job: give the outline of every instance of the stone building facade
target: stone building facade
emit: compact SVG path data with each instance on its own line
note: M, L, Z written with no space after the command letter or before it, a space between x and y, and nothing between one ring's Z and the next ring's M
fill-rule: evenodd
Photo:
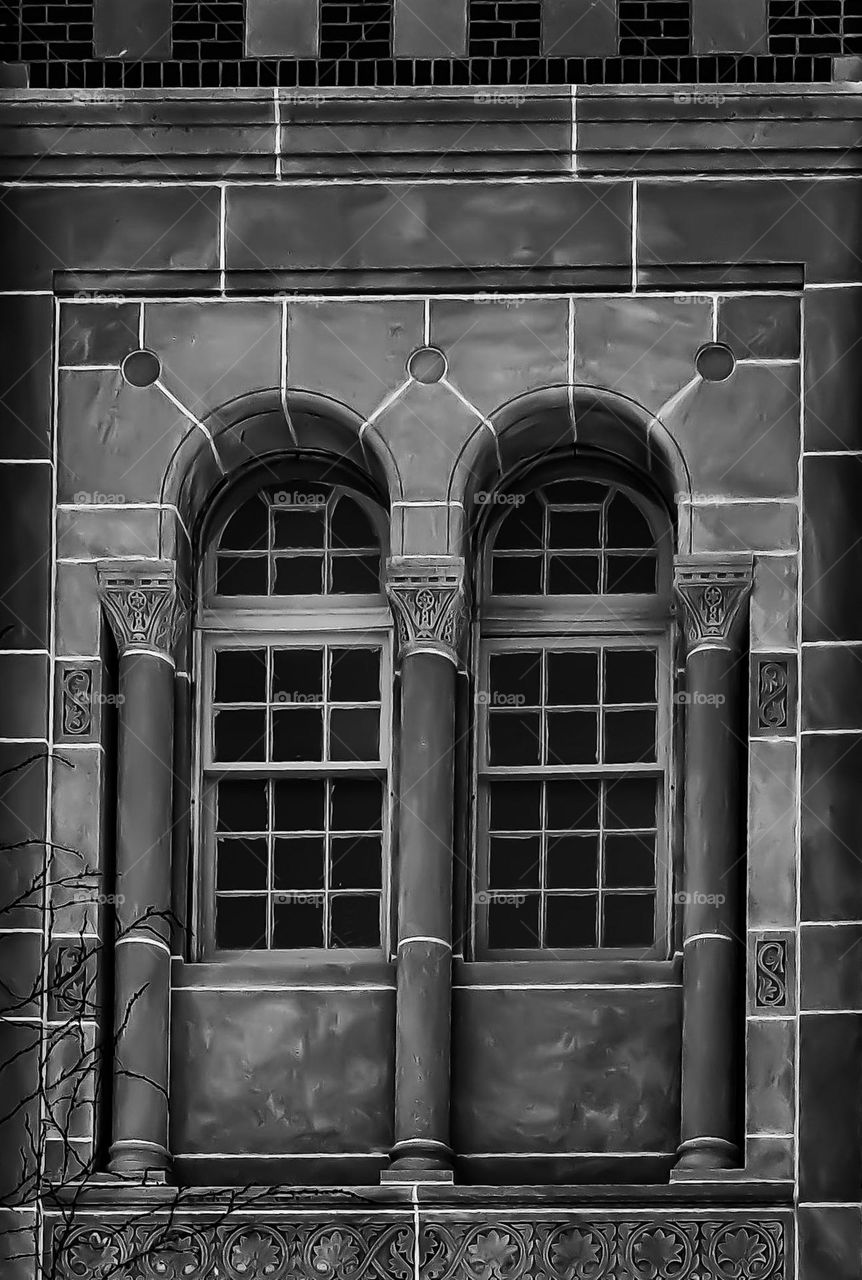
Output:
M862 934L857 765L862 757L859 325L862 318L862 198L853 5L680 3L388 4L97 4L7 14L0 110L0 401L5 542L0 572L2 985L0 1080L2 1275L10 1280L165 1277L445 1280L851 1280L862 1266L862 1008L857 945Z

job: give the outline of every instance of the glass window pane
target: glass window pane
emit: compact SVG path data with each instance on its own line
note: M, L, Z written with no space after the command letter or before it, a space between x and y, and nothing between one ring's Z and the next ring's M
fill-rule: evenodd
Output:
M331 541L333 548L369 548L377 546L378 539L369 518L358 503L353 499L345 495L337 500L332 518Z
M499 526L494 545L496 549L541 549L543 544L544 505L537 495L512 495L522 500L513 504L513 510L506 515Z
M244 832L265 832L267 828L267 782L262 779L223 779L217 784L217 829L221 831Z
M647 548L652 546L654 541L648 522L635 505L626 495L617 492L611 501L608 512L607 533L607 545L612 548Z
M490 843L489 874L488 884L491 889L506 889L515 891L540 887L540 840L539 836L513 837L492 836Z
M378 709L355 709L333 708L330 712L330 737L329 758L334 761L376 761L379 757L379 726L380 714Z
M273 593L279 595L319 595L324 591L323 578L324 556L278 556L275 560L275 571Z
M610 947L650 948L654 942L654 896L650 894L605 894L603 901L603 932L602 945Z
M266 650L225 649L215 652L215 702L265 703L267 699L266 690Z
M546 904L546 947L562 949L595 947L597 943L597 896L590 894L573 894L569 895L549 895Z
M656 882L655 872L654 837L645 835L608 835L605 840L604 877L606 885L611 888L653 888Z
M527 895L514 895L518 900L514 902L502 901L498 898L492 898L487 907L488 919L488 944L491 949L534 949L541 945L539 933L539 898L537 894Z
M490 655L489 676L490 687L484 700L492 706L539 706L541 702L541 670L542 656L540 651L496 652Z
M267 839L249 840L227 839L220 838L217 843L216 888L220 891L266 889L268 877Z
M654 829L656 825L656 809L657 787L655 779L645 778L625 778L604 783L604 827L611 829Z
M219 896L216 900L216 916L215 925L216 945L218 949L243 951L266 948L266 927L267 898L263 896L248 896L226 897Z
M599 557L583 555L579 556L559 556L555 555L550 557L548 588L549 595L595 594L599 587Z
M330 653L330 685L329 696L332 701L355 702L371 702L380 700L380 649L333 649Z
M596 652L582 651L549 652L547 656L548 672L548 686L547 705L598 705L598 656Z
M381 838L374 836L333 837L332 846L331 887L335 889L373 889L381 887Z
M272 697L274 702L296 703L305 704L321 701L323 696L323 649L291 649L273 650L273 680Z
M378 947L380 943L380 901L378 895L348 895L338 894L331 899L330 947L356 948Z
M490 784L490 830L501 831L515 830L526 831L536 831L541 828L540 813L541 782L522 782L507 780Z
M541 556L500 556L495 554L492 558L492 593L506 595L533 594L542 594L542 573L543 561Z
M317 895L293 895L293 900L284 902L274 901L273 912L274 923L273 932L273 948L278 949L322 948L323 944L324 907L322 900L307 900Z
M266 550L268 543L268 503L264 495L256 493L233 513L228 521L219 544L221 549L237 551L250 550Z
M225 762L242 762L261 761L266 758L266 712L248 709L216 711L214 718L214 759Z
M596 888L598 883L598 835L549 837L547 857L547 887L554 889L571 889Z
M554 503L601 505L607 496L608 488L605 484L583 480L560 480L551 482L545 490L548 501Z
M220 554L217 561L217 593L226 596L251 595L266 595L268 591L268 558L255 556L236 557Z
M380 590L380 559L378 555L340 555L332 555L331 564L331 592L338 594L378 594Z
M656 702L656 653L651 650L627 650L607 649L604 654L605 672L604 701L611 704Z
M609 711L604 714L605 737L604 759L609 763L652 763L656 757L656 713L654 709L633 711Z
M324 888L324 837L302 837L274 839L273 862L273 888L277 890L300 889L319 890Z
M600 548L600 512L596 510L576 511L551 509L549 517L549 547L554 549L569 550L582 549L591 550Z
M610 593L633 593L648 594L656 591L656 560L654 555L637 556L622 556L612 555L608 557L606 590Z
M597 713L589 711L552 711L547 714L548 738L548 764L596 764L598 759Z
M573 779L562 779L546 782L547 825L549 830L558 831L599 829L599 784Z
M335 779L330 783L331 793L331 829L335 831L372 831L381 829L382 787L378 780Z
M309 706L279 706L274 707L272 718L272 759L279 762L322 761L323 745L323 713L321 709Z
M489 743L489 757L491 765L534 765L539 763L541 758L541 718L539 712L490 710L488 723Z
M275 507L272 512L273 522L273 544L275 548L286 549L306 549L323 548L325 541L325 509L310 507L302 508Z
M325 781L321 779L277 779L273 781L274 797L274 829L278 831L321 831L325 829L324 817Z

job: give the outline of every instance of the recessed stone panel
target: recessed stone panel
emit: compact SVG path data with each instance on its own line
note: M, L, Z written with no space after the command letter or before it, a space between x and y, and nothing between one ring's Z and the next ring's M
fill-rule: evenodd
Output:
M164 384L197 419L205 418L211 411L243 394L281 385L281 307L277 302L213 301L196 302L175 301L146 305L144 326L144 345L160 357Z
M0 296L0 333L2 337L3 359L0 368L0 457L16 459L43 459L50 456L52 359L51 354L53 318L52 299L48 297Z
M131 271L211 269L218 267L218 189L164 184L160 185L32 187L24 186L6 191L0 212L0 241L5 247L0 275L0 289L51 289L53 271Z
M692 0L692 53L697 56L732 53L750 55L767 53L767 0L705 0Z
M803 469L803 640L808 641L862 640L862 611L858 606L858 585L862 576L862 540L859 535L859 495L862 490L862 457L805 457Z
M796 359L800 353L800 318L801 300L797 295L765 294L740 294L720 298L718 304L718 340L730 346L737 359Z
M397 58L459 58L467 54L467 25L468 7L464 0L436 0L433 6L418 6L414 0L393 0L393 56Z
M319 56L319 0L245 0L245 53L248 58L315 58Z
M539 388L568 381L568 306L565 300L523 299L486 295L472 302L432 299L430 305L431 341L444 352L448 363L448 379L468 401L487 417L512 398Z
M48 609L51 551L51 468L46 465L17 465L0 463L0 509L5 513L3 553L0 563L0 649L47 648Z
M542 0L542 54L551 57L595 57L600 58L616 56L618 45L617 5L606 0Z
M319 392L345 404L364 417L369 416L398 387L407 380L406 365L411 352L423 344L423 303L419 300L387 303L344 300L332 302L294 302L288 308L287 357L287 381L296 390Z
M795 1122L795 1024L792 1018L780 1020L749 1020L746 1029L747 1118L746 1129L748 1134L793 1134Z

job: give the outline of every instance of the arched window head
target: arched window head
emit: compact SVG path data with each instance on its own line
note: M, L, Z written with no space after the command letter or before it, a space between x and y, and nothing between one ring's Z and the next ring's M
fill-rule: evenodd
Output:
M474 925L476 954L491 957L655 956L666 951L669 875L668 843L671 744L670 592L672 539L670 521L661 504L628 473L587 461L577 467L546 464L487 497L487 515L480 536L479 634L476 709L477 808Z
M203 954L272 951L281 953L377 951L385 945L390 740L391 616L379 581L388 532L385 509L368 485L335 464L287 463L257 471L230 489L212 513L202 564L197 663L201 770L198 842L200 861L198 920Z

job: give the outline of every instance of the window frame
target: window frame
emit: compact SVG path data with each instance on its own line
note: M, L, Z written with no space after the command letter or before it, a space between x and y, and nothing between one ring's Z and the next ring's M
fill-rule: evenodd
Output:
M191 898L191 955L196 962L272 963L280 967L304 968L310 963L345 965L364 960L378 961L388 957L393 930L393 902L392 883L394 802L392 794L394 771L393 617L382 587L378 595L330 594L317 595L221 596L213 591L220 538L230 518L255 491L279 483L319 483L345 490L371 516L380 544L381 568L388 552L388 513L381 497L353 476L345 476L343 464L332 464L325 475L309 475L304 463L287 457L276 465L270 462L233 483L213 509L206 524L198 573L199 587L193 627L193 772L191 794L192 889ZM215 947L215 781L220 777L256 777L377 777L382 781L380 925L380 946L373 948L257 948L246 951ZM285 648L322 648L327 644L342 648L380 647L380 749L377 763L353 765L349 762L249 762L247 767L220 766L212 760L210 748L213 721L214 653L217 648L261 648L280 644Z
M512 508L489 502L474 535L474 564L477 587L471 650L472 720L470 831L472 847L467 917L472 962L563 961L607 962L670 959L674 945L673 887L677 863L678 791L676 780L678 727L675 706L677 639L672 598L674 534L672 518L658 493L628 467L588 456L574 459L570 455L527 466L499 487L498 494L531 493L557 480L582 480L604 484L624 492L648 521L657 554L656 593L642 594L492 596L491 591L492 552L498 529ZM504 649L512 651L640 646L657 649L656 765L640 766L637 772L664 780L659 786L656 823L655 931L652 947L490 948L487 941L487 901L479 898L489 893L489 780L494 777L588 777L579 765L485 766L483 754L487 743L488 709L476 695L489 684L490 653ZM598 764L586 767L597 779L613 775L616 769ZM626 766L617 766L617 776L623 776Z

